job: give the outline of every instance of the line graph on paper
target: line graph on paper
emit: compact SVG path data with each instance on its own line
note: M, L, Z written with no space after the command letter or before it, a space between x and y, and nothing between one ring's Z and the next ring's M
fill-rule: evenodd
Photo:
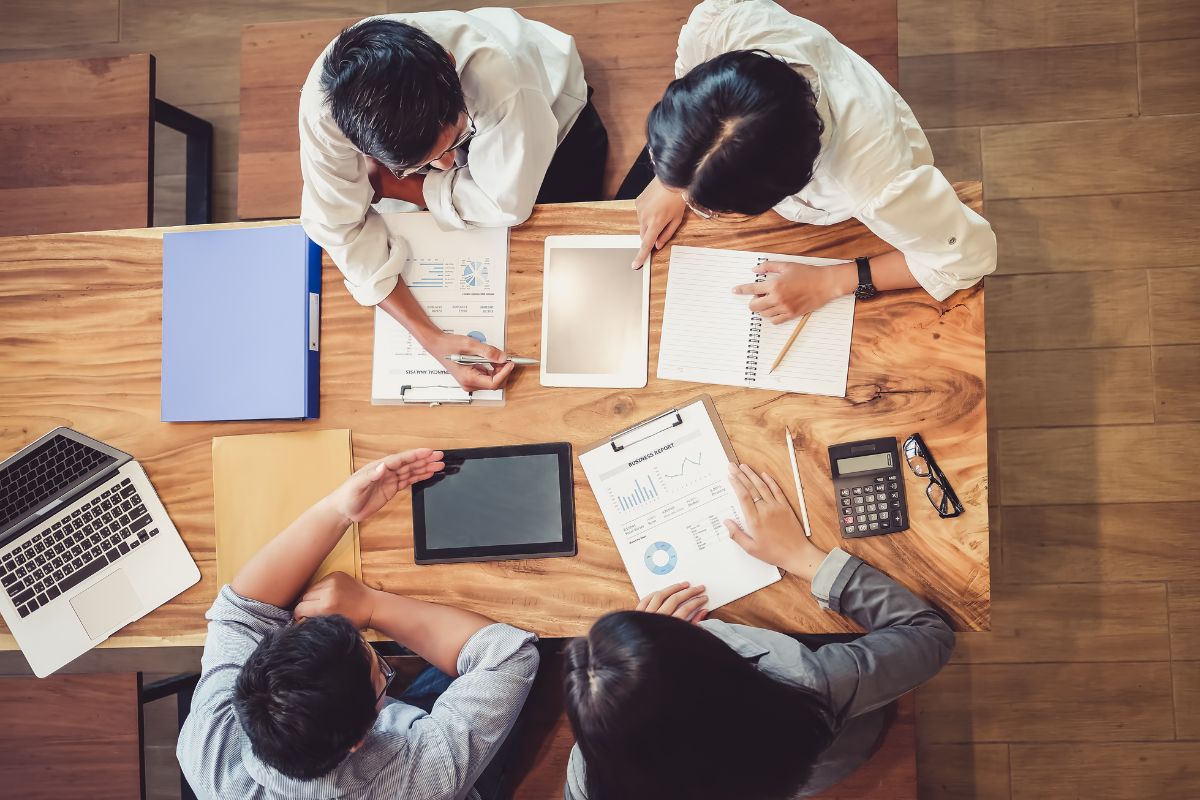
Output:
M670 461L665 460L654 468L661 483L669 490L673 491L690 487L700 482L705 482L711 479L704 468L703 461L703 452L699 450L679 455Z

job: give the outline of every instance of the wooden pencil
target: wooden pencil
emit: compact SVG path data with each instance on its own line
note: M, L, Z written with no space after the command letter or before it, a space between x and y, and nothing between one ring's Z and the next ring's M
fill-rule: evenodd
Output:
M769 369L768 374L773 373L782 361L792 346L801 331L805 326L810 318L812 311L801 317L793 331L780 351L774 362Z

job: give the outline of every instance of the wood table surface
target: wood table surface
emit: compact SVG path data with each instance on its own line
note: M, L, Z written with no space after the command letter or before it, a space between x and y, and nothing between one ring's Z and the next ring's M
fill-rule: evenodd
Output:
M522 15L574 36L588 83L595 90L593 102L609 133L609 154L605 180L606 198L612 196L645 143L645 119L673 76L679 30L699 0L656 0L649 2L554 4L517 8ZM359 17L247 25L243 31L241 54L240 124L238 167L238 214L243 220L298 216L301 188L297 118L300 88L324 47L343 29ZM782 6L829 29L838 39L872 64L892 85L899 87L897 0L859 0L831 3L818 0L781 0Z
M321 418L311 422L160 423L162 229L0 238L0 457L6 456L58 424L71 426L133 454L143 464L202 571L202 582L108 640L110 647L202 643L205 611L216 595L210 438L232 434L351 427L357 466L392 451L421 446L448 448L567 440L577 448L706 392L711 393L740 460L774 473L795 504L783 428L797 432L798 455L815 542L826 549L842 545L942 607L960 631L989 628L990 595L983 285L936 302L920 289L887 293L857 305L846 399L659 380L655 376L670 247L654 256L651 301L650 379L644 390L568 389L540 387L537 370L518 371L502 408L371 406L372 312L350 299L333 264L325 262L321 324ZM632 607L637 599L578 462L574 471L579 546L576 558L414 566L408 492L361 526L363 578L370 586L471 608L546 636L580 635L603 612ZM840 537L826 448L833 443L882 436L903 437L920 431L967 508L958 519L941 520L923 497L924 483L906 472L912 529L898 534L847 541ZM538 207L528 223L511 231L507 342L509 351L536 357L540 347L543 241L547 235L636 233L636 216L629 202ZM769 214L743 224L722 224L688 216L673 243L846 258L885 252L888 247L855 221L827 227L803 226ZM843 632L857 629L848 619L820 609L801 580L787 575L782 581L716 611L714 617L793 632ZM980 183L957 184L963 201L980 208ZM0 648L15 648L13 638L0 628Z
M147 54L103 58L43 60L0 63L0 229L0 236L150 226L151 222L151 177L153 148L154 58Z

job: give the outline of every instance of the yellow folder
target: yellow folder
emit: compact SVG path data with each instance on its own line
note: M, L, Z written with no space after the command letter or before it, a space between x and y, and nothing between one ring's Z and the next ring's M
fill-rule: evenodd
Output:
M227 584L253 554L312 505L341 485L353 472L351 431L347 429L214 437L212 444L215 535L218 585ZM336 570L362 578L357 524L351 526L317 571L314 582Z

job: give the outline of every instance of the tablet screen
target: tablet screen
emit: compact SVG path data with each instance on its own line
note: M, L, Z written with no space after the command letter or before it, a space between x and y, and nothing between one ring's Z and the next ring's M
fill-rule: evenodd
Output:
M544 296L546 323L546 348L543 356L547 372L558 374L626 374L644 369L643 292L643 273L629 267L637 252L637 246L630 248L556 247L548 251Z
M414 542L417 561L426 563L447 560L473 560L504 557L520 558L547 555L571 555L574 551L574 521L570 447L565 443L454 450L445 451L445 471L414 486Z

